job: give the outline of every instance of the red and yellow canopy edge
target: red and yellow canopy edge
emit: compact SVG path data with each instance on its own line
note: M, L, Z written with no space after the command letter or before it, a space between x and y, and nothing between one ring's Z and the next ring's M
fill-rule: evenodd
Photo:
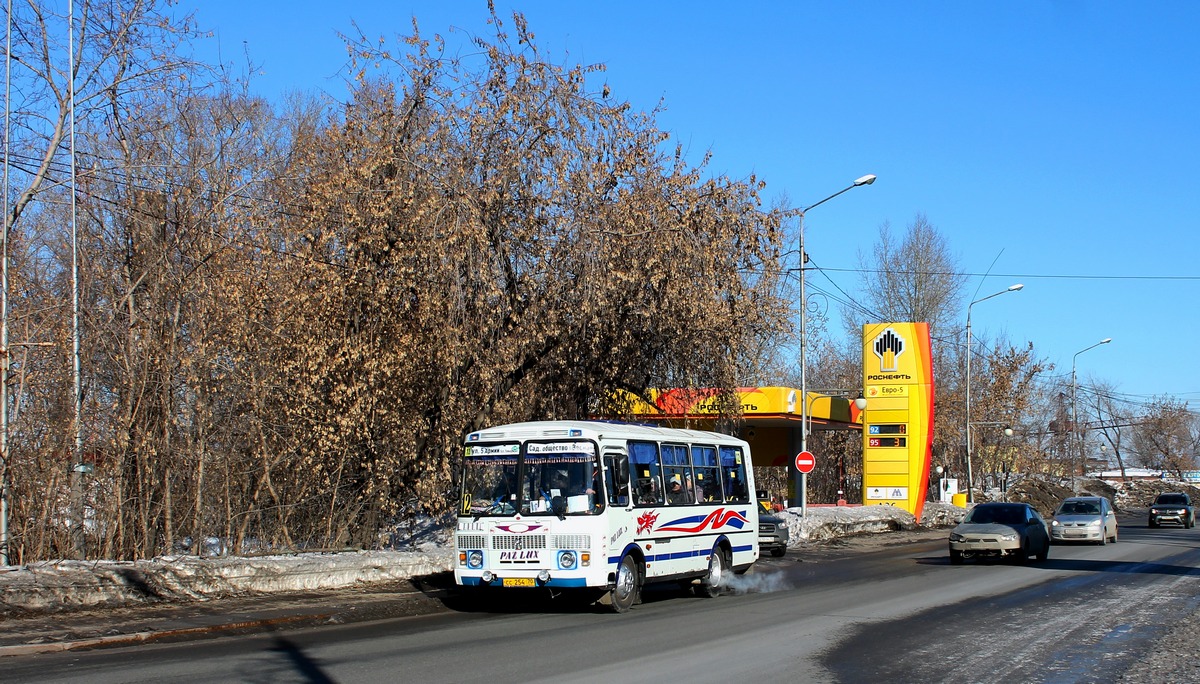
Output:
M719 415L722 407L719 390L708 388L679 388L663 390L648 389L645 398L623 391L620 398L628 404L630 414L649 418L699 417ZM749 418L801 416L800 390L788 387L741 387L734 391L744 417ZM808 392L808 414L812 420L862 424L862 413L850 399Z

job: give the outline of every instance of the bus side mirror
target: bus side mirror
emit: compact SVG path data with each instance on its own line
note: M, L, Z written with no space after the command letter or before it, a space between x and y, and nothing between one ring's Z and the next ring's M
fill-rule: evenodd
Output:
M615 477L617 486L622 488L628 485L629 481L629 461L627 455L619 455L614 459L615 473Z

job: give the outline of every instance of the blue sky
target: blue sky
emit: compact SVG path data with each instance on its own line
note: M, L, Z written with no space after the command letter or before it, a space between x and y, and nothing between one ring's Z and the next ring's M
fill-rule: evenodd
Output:
M1188 351L1200 338L1200 199L1193 176L1200 151L1200 40L1200 3L1091 1L993 2L603 2L496 2L506 20L514 7L525 13L542 53L563 64L605 63L612 94L643 110L664 102L659 124L685 145L694 160L711 149L713 171L741 179L754 172L768 183L766 197L805 207L872 172L879 180L811 210L805 223L808 253L833 281L852 294L858 289L857 253L869 251L884 221L900 232L921 213L945 235L962 268L972 275L969 290L975 300L1021 281L1026 288L973 306L972 333L1027 341L1069 381L1074 354L1109 336L1114 341L1076 357L1080 384L1104 379L1137 403L1163 393L1200 403L1200 367ZM261 68L253 89L272 100L291 90L321 90L342 97L345 51L337 32L350 32L353 20L370 36L408 34L414 15L423 31L459 41L468 33L488 34L486 0L357 2L182 0L178 12L193 9L227 62L247 52ZM829 290L825 275L814 274L811 281Z

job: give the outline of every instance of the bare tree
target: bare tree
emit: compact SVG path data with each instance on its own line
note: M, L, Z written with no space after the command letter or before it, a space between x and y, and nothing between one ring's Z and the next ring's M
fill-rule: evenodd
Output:
M12 200L2 236L12 261L9 321L15 331L12 394L9 450L0 464L0 479L13 481L12 519L22 521L13 536L13 559L74 554L62 525L68 484L62 474L71 457L75 420L70 302L72 298L71 173L76 168L82 193L88 181L105 172L109 159L89 155L86 138L78 141L78 164L70 155L71 132L95 131L146 115L145 103L175 97L196 66L180 56L177 47L196 35L189 16L176 16L166 2L138 0L80 0L73 4L74 16L64 16L62 4L31 1L16 4L12 13L11 90L19 99L10 103L10 154L8 170ZM88 402L82 421L84 459L97 461L107 427L90 410L104 391L91 374L94 368L86 358L83 393ZM92 309L85 309L80 355L88 358L93 348L88 331ZM85 279L90 254L81 254L81 302L87 303L92 284ZM79 219L81 242L88 240L86 215ZM31 349L24 342L54 343L51 350Z
M888 222L880 226L879 235L869 256L859 252L859 263L862 274L863 305L879 320L928 322L934 338L944 336L957 329L966 277L962 273L944 235L922 214L918 214L899 239L893 233ZM866 315L857 310L845 309L844 314L848 331L857 336L862 324L868 322Z
M1036 461L1036 452L1015 448L1023 433L1022 425L1030 422L1037 413L1038 390L1050 365L1037 357L1031 342L1021 347L1009 344L1003 337L984 345L985 352L978 363L978 374L973 373L973 405L980 424L973 427L973 466L981 482L1007 489L1011 473L1036 471L1041 467ZM962 423L947 425L944 420L939 428L952 435ZM1006 428L1013 431L1015 435L1006 435Z
M1114 385L1108 382L1092 379L1091 384L1092 391L1086 394L1084 401L1088 412L1096 416L1097 422L1095 429L1102 441L1112 453L1123 481L1127 479L1126 470L1127 446L1134 427L1138 419L1134 411L1124 402L1117 399Z
M1197 469L1198 457L1196 446L1196 416L1188 410L1187 403L1173 397L1164 395L1155 398L1146 413L1133 429L1132 448L1140 465L1173 473L1177 478L1182 479L1184 471Z

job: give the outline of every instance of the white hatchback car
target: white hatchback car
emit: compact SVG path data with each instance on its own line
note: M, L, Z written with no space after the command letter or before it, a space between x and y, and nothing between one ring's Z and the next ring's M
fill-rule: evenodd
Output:
M1055 543L1078 541L1104 545L1110 541L1114 543L1118 541L1118 525L1114 509L1107 498L1094 496L1067 497L1055 512L1050 524L1051 540Z

